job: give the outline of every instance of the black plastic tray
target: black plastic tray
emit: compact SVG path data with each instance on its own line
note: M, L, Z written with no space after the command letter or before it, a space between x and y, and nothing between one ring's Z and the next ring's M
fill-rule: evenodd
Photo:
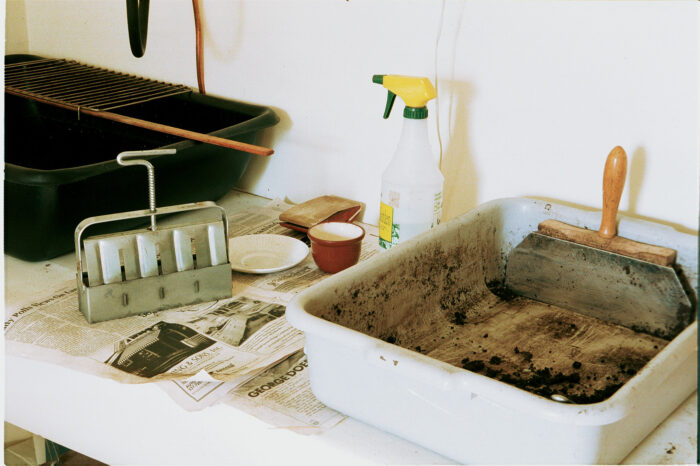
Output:
M140 166L121 167L114 158L122 151L167 148L177 149L177 154L153 157L148 160L155 166L157 205L162 206L207 200L217 200L237 185L252 155L227 148L180 139L164 134L85 115L11 95L5 94L5 171L4 190L5 228L4 235L5 253L29 261L45 260L73 251L73 231L80 221L91 216L148 208L146 170ZM248 143L256 143L263 129L274 125L280 120L271 108L197 94L193 92L120 109L114 112ZM23 55L6 56L5 63L15 63L41 57ZM118 224L115 231L136 225ZM110 231L107 225L94 234Z

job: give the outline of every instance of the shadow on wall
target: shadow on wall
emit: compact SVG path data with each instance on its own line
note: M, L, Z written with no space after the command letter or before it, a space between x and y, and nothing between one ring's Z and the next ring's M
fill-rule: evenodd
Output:
M258 144L264 147L268 147L275 149L276 142L281 140L293 125L288 113L279 108L267 105L277 114L280 120L278 124L263 131ZM246 190L251 187L256 185L263 175L272 158L281 156L276 153L269 157L263 156L253 156L247 168L239 185L240 188Z
M633 215L637 214L637 207L646 168L646 150L642 147L638 147L633 153L628 168L629 177L628 178L628 182L629 202L627 212Z
M477 202L477 178L472 154L469 145L470 138L468 133L470 104L473 96L473 88L470 83L457 81L441 81L440 86L449 97L448 124L450 124L448 145L444 148L441 164L441 170L445 178L443 193L443 212L442 221L445 222L475 207Z
M698 231L679 224L658 219L646 216L637 215L632 212L620 210L619 214L627 217L655 223L660 225L664 225L672 228L677 232L686 234L697 235ZM602 207L593 207L580 204L556 198L537 196L522 196L528 199L539 200L574 208L585 211L592 212L600 212Z
M202 29L204 33L204 41L206 45L207 52L217 59L223 62L229 62L234 60L242 40L244 29L244 2L217 2L214 8L207 8L202 0L198 0L200 3L200 10L202 13Z
M628 198L629 200L627 209L620 208L619 213L624 216L652 222L663 225L668 226L681 233L697 235L697 231L676 223L669 222L654 218L643 216L637 214L637 207L644 180L646 168L646 150L642 147L638 147L632 152L632 156L628 160L628 176L624 188L629 194ZM560 199L538 196L525 196L525 197L554 203L587 211L602 211L602 173L601 171L600 185L601 187L599 204L595 206L585 206Z

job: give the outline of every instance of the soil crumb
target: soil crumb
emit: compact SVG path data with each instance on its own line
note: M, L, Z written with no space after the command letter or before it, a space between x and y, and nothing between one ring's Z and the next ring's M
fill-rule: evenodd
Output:
M480 372L486 367L484 362L479 360L476 360L472 361L468 359L470 358L464 358L462 361L462 367L473 372Z
M456 311L458 312L454 312L454 317L450 322L456 325L460 325L461 326L465 324L466 318L466 313L462 311Z
M489 291L504 301L509 301L517 297L510 289L506 287L504 281L500 280L493 280L486 283L486 287L487 287Z

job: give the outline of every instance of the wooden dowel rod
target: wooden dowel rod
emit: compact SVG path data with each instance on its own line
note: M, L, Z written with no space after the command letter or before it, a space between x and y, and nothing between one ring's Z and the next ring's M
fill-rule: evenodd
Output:
M159 132L197 141L264 156L268 156L274 153L273 149L258 146L237 141L230 140L202 133L192 131L126 116L110 112L99 112L88 110L81 110L81 113L90 115Z
M224 147L258 155L269 156L275 153L273 149L218 137L144 120L110 112L89 110L82 108L78 111L82 114L89 115L150 130L201 142ZM28 95L18 92L6 88L6 92L12 94L27 98L51 105L75 111L79 110L74 106L51 101L40 97Z

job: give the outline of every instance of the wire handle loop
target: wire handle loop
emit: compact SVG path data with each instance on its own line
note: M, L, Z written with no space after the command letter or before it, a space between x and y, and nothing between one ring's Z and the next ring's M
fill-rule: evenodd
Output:
M162 155L176 154L176 149L154 149L156 150L132 151L126 151L119 154L116 159L118 164L123 166L138 165L145 166L147 170L148 184L149 209L151 213L151 230L156 231L156 218L155 181L154 168L152 164L143 158L131 158L134 157L144 157Z

